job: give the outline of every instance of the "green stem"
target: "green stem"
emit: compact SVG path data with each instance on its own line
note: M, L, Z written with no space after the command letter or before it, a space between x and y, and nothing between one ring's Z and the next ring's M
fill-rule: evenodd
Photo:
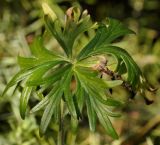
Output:
M63 104L62 103L64 102L61 102L59 114L60 114L59 117L59 127L57 141L57 145L64 145L64 135L63 122Z

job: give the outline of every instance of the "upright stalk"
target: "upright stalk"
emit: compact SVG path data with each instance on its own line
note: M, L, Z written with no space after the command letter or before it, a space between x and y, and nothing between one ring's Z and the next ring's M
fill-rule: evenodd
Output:
M57 145L64 145L64 135L63 122L63 102L61 101L59 113L59 126L57 140Z

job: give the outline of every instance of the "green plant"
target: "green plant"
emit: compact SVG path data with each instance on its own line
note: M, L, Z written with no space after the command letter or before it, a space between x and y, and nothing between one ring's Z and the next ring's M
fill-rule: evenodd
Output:
M63 53L57 52L52 52L45 48L43 44L43 38L38 36L30 47L33 56L28 58L18 56L18 62L21 69L11 80L8 84L3 93L3 96L8 89L14 85L19 85L20 82L23 83L23 89L20 100L20 113L22 118L24 119L26 114L28 102L32 92L36 92L42 99L39 103L32 108L30 112L34 113L44 108L44 112L41 119L40 130L41 135L45 132L51 120L60 123L58 141L61 145L62 131L62 121L66 114L70 114L72 122L77 125L77 121L81 118L84 106L86 106L90 129L92 131L94 131L96 127L96 122L97 118L103 126L108 134L116 140L118 136L111 123L109 117L118 117L118 114L111 111L111 107L119 107L122 103L114 99L109 96L109 94L105 92L118 85L122 85L133 93L137 92L139 90L143 95L145 86L145 80L138 66L129 54L123 49L113 45L113 41L119 37L128 34L133 34L134 32L127 28L117 20L113 19L108 19L103 23L93 23L85 10L82 14L77 7L73 7L67 10L65 21L61 20L55 13L51 11L47 4L43 4L44 14L45 12L44 18L47 29L53 36L56 39L63 50ZM75 43L82 33L86 32L93 28L96 32L95 36L80 50L76 49L78 43ZM116 69L113 71L108 68L106 63L108 55L111 55L116 58L117 62ZM109 80L101 74L104 73L108 75L112 78ZM104 56L106 60L102 61L98 56ZM127 78L122 77L123 74L127 74Z

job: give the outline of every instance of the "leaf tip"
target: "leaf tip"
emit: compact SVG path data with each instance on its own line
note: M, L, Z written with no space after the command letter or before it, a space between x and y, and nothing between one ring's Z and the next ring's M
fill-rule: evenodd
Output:
M42 138L44 136L44 132L39 128L39 136Z
M23 113L20 109L20 115L23 120L25 120L25 116L24 111Z
M4 96L8 90L10 88L6 86L6 87L3 92L2 91L1 97L5 97Z
M46 2L43 2L42 5L42 7L44 14L50 16L54 22L57 18L57 17L55 13Z

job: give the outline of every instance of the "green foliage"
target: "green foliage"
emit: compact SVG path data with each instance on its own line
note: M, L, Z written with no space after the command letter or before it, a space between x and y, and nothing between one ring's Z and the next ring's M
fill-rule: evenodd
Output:
M99 59L98 63L92 62L91 66L87 66L87 59L96 57L98 55L104 55L107 59L107 54L113 55L117 60L117 66L115 73L121 74L122 72L127 74L128 76L126 81L136 90L140 89L143 85L143 77L139 68L130 55L123 49L112 44L115 39L121 36L134 33L118 21L113 19L107 19L106 23L93 24L86 10L81 14L80 9L73 7L66 12L66 19L63 23L53 12L47 11L44 7L44 20L47 29L59 43L63 50L63 54L50 51L43 46L43 37L37 37L30 47L33 57L27 58L18 56L18 62L21 69L11 80L6 87L3 94L4 95L11 86L16 85L23 81L23 89L20 101L20 113L22 118L25 118L29 98L33 92L40 93L43 97L39 103L30 110L34 113L44 108L44 112L41 119L40 129L40 133L44 134L52 118L56 121L60 117L61 103L63 101L67 108L69 113L73 119L80 119L83 113L82 112L85 105L87 107L87 111L90 129L90 130L94 131L96 127L96 120L98 119L105 129L108 134L116 140L118 136L111 123L109 117L118 117L119 114L112 112L111 107L117 107L122 106L120 102L111 98L105 91L122 84L123 80L107 80L106 78L100 77L101 73L99 69L95 69L96 65L102 66ZM75 52L76 50L74 46L75 42L80 35L93 28L96 32L96 34L88 43L84 48L83 47L77 55ZM45 96L43 92L47 92ZM125 71L122 71L122 67ZM41 93L40 90L44 90Z

